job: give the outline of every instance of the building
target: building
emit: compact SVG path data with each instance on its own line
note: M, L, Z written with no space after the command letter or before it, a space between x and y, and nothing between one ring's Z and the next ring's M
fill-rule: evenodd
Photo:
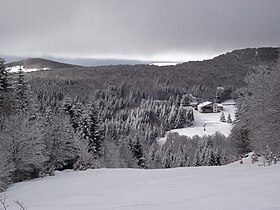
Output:
M223 105L221 104L216 103L209 101L205 101L207 102L204 102L200 104L197 105L197 110L202 113L206 113L219 112L223 110Z

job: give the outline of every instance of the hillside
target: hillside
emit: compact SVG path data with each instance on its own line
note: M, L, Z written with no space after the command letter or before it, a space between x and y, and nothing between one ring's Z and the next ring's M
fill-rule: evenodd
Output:
M104 209L159 210L176 209L207 210L211 209L220 210L246 210L250 209L259 210L275 210L280 208L280 202L278 198L280 191L280 164L274 165L268 167L258 166L259 162L252 166L250 157L243 160L244 164L234 163L229 165L216 167L196 167L155 170L127 169L101 169L82 171L78 172L69 170L62 172L56 172L56 175L52 177L41 178L16 184L9 188L7 192L10 206L10 210L17 209L11 201L20 199L28 208L28 210L85 210L92 209L99 210Z
M41 87L51 81L53 83L47 88L56 89L64 89L68 91L70 88L73 95L83 92L83 94L90 94L92 91L106 87L110 84L118 86L124 84L127 90L142 90L153 96L168 85L180 89L184 88L190 90L194 87L207 95L215 95L216 87L220 86L238 88L244 86L244 77L256 67L263 65L274 66L279 56L279 48L254 48L250 49L236 50L222 55L210 60L189 62L172 66L136 65L116 65L96 67L82 67L58 69L56 71L34 72L28 75L30 82L35 87ZM66 83L64 81L71 81L72 88L69 86L70 82Z
M26 69L43 69L41 68L56 69L71 68L80 67L77 65L75 65L58 62L46 59L40 58L27 58L29 59L25 59L18 61L12 62L7 64L7 67L20 66L21 66Z

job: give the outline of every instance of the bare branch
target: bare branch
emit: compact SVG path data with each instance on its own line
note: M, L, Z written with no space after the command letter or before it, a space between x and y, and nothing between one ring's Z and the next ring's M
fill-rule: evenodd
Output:
M20 210L27 210L27 206L24 206L24 203L19 201L18 199L17 201L13 201L20 207Z

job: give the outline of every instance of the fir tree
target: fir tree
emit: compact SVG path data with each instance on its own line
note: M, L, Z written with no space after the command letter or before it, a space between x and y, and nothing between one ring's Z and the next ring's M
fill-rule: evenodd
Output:
M183 128L186 122L186 117L187 119L186 112L183 106L181 105L179 108L175 123L177 129L178 128Z
M146 161L144 155L142 144L141 145L140 140L138 136L136 136L136 139L131 141L130 146L130 148L132 152L133 156L136 160L137 161L137 165L142 168L146 168Z
M6 69L5 62L4 60L0 58L0 131L3 130L4 123L4 119L10 114L12 113L14 104L13 105L12 95L10 91L10 87L11 85L10 83L8 70Z
M222 122L226 122L226 119L224 113L223 111L220 117L220 121Z
M16 75L16 79L14 88L15 94L15 101L16 105L15 106L17 110L24 110L27 108L28 104L27 88L26 83L24 76L24 72L23 72L22 68L20 68Z
M173 158L171 145L170 145L164 150L163 154L162 163L165 168L171 168L172 166Z
M8 72L5 65L5 61L4 60L0 58L0 93L6 92L9 86L8 77Z
M229 112L227 119L227 123L232 123L232 121L230 113Z
M94 104L92 102L89 107L89 111L88 120L89 120L88 124L89 126L88 151L94 155L92 156L100 157L102 154L102 141L103 143L102 137L100 132L100 128L98 119L98 115L97 110Z

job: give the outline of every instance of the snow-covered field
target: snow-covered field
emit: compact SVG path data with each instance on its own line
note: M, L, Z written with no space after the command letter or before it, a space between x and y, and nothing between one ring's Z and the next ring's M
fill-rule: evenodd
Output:
M220 121L221 112L215 113L201 113L195 110L194 111L194 119L195 119L194 123L192 127L190 127L179 129L173 129L167 132L166 136L168 135L168 133L172 132L176 132L180 135L182 135L192 137L195 135L201 136L206 135L212 135L216 132L219 132L228 137L230 133L232 128L232 124L223 122ZM231 115L231 119L234 120L235 113L236 109L235 102L232 100L228 100L223 103L223 108L224 108L223 112L227 120L228 114L230 114ZM164 144L166 140L166 137L163 137L158 140L159 145L160 144ZM205 132L204 129L204 124L206 124L205 128Z
M7 68L9 71L9 72L14 73L18 72L20 68L24 71L22 72L31 72L45 70L50 70L50 68L25 68L21 66L15 66Z
M172 210L170 209L183 210L268 210L280 210L280 164L265 167L251 164L249 157L243 164L235 163L225 166L212 167L182 168L155 170L127 169L101 169L78 172L73 171L57 172L55 176L51 177L41 178L16 184L8 189L8 198L11 210L19 209L11 202L18 199L26 204L29 210L102 210L106 209L111 210Z

